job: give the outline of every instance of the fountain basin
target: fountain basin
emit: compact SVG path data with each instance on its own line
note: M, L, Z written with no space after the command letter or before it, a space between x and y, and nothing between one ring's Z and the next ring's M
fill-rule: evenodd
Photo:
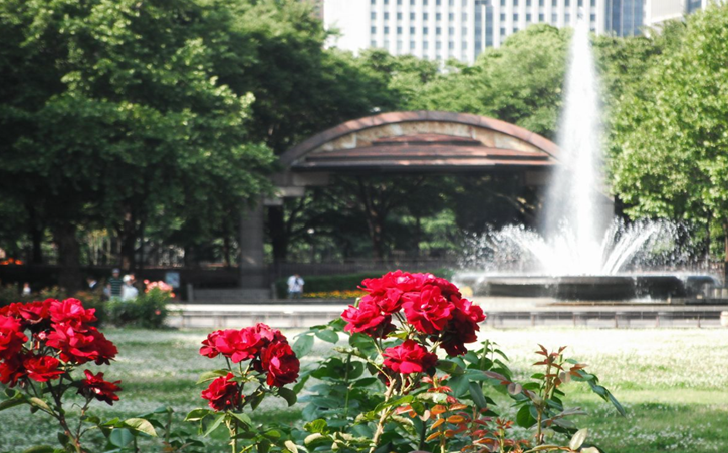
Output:
M720 285L714 277L706 275L673 275L631 274L627 275L562 276L483 276L472 286L475 295L483 296L552 298L561 300L588 301L624 301L641 299L662 300L673 298L693 297L707 294L713 288Z

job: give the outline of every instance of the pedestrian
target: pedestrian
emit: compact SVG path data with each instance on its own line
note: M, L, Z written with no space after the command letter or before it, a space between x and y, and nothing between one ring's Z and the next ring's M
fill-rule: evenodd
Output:
M86 280L89 291L95 291L99 288L98 282L93 276L88 276Z
M108 295L111 300L117 300L121 299L122 293L123 280L119 276L120 273L119 269L112 269L112 277L108 281L107 285Z
M288 284L288 295L289 299L300 299L302 295L305 282L297 273L289 277L287 284Z
M138 289L133 286L134 280L133 275L125 275L123 281L124 283L122 287L121 296L122 301L126 302L134 300L138 297L139 293Z
M25 296L30 296L32 292L31 289L31 288L28 282L27 282L23 284L22 295Z

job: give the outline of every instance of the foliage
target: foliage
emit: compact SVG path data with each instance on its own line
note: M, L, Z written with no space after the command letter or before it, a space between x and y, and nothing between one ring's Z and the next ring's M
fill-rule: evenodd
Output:
M684 219L705 224L715 219L728 233L728 175L726 171L728 155L728 125L725 120L728 113L728 89L725 83L727 72L725 62L728 57L726 42L728 26L728 6L720 5L690 16L686 21L684 28L662 54L655 57L654 62L635 89L627 94L616 113L615 128L616 140L619 150L614 159L614 183L616 192L628 204L630 214L639 217L657 216Z
M108 301L108 322L118 327L129 326L153 329L158 329L163 327L168 314L166 305L171 299L169 291L165 291L158 288L153 288L133 300L128 301L114 300Z
M397 271L376 279L365 280L362 284L368 294L327 326L317 326L299 336L293 348L303 356L309 351L315 337L335 344L342 333L349 333L348 346L334 348L339 354L322 359L317 368L301 375L302 381L313 378L321 382L311 387L313 394L300 398L309 404L303 411L308 435L302 441L308 451L370 452L451 451L563 451L592 453L600 450L584 442L587 430L579 430L566 418L582 412L564 406L561 385L571 379L587 383L592 391L614 404L623 415L625 411L608 390L599 384L595 376L585 372L583 364L564 358L562 351L550 352L542 348L537 352L545 358L535 366L545 367L524 384L517 383L507 363L509 358L495 345L487 340L480 349L465 346L474 341L478 322L485 318L481 310L462 298L459 291L447 281L423 274L408 274ZM520 427L535 429L535 440L514 438L508 429L515 423L495 413L495 402L486 392L487 388L509 396L519 409L515 421ZM565 446L546 442L546 432L565 434ZM438 359L433 352L445 348L448 359Z
M244 411L247 406L253 412L267 396L277 396L285 400L290 407L297 401L295 392L284 386L297 380L300 366L299 360L288 344L286 337L263 323L256 326L240 330L213 331L203 343L200 354L209 358L224 357L226 368L203 373L197 384L210 382L208 388L201 393L211 409L197 409L190 412L184 420L198 423L201 432L207 437L224 424L228 429L233 453L253 451L259 453L274 451L293 453L297 451L295 445L281 434L285 427L274 423L256 426ZM242 364L249 361L244 370Z
M103 422L97 417L87 413L92 401L98 400L111 405L120 398L115 393L123 389L117 385L121 381L105 381L103 372L94 373L85 368L83 378L76 375L82 366L109 364L117 353L117 348L90 324L97 320L92 309L86 309L76 298L62 301L48 299L43 302L23 303L14 303L3 308L0 314L0 338L2 342L0 349L0 381L8 387L5 393L7 398L0 403L0 411L22 405L28 405L32 413L41 412L55 419L61 429L57 437L62 447L58 450L48 446L38 446L31 451L83 453L82 438L89 430L99 429L107 439L106 451L116 451L136 442L137 436L156 436L156 431L147 419L133 418L123 421L116 419ZM83 398L78 423L70 421L64 408L72 404L68 391L73 391Z

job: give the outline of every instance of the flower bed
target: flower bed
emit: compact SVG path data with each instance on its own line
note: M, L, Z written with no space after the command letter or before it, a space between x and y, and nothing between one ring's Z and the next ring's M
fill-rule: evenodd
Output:
M586 431L578 429L569 418L581 411L566 407L563 385L569 381L582 382L602 398L622 407L583 365L564 357L563 350L549 351L541 346L536 371L529 382L517 382L508 366L507 356L492 342L477 343L478 324L486 317L480 308L463 298L456 286L428 274L411 274L398 272L362 282L366 295L344 311L341 319L300 333L292 344L281 333L262 324L240 330L228 329L211 333L203 343L199 353L223 365L202 375L198 383L206 385L200 395L210 408L192 410L186 420L200 431L170 426L168 409L128 419L103 421L89 413L91 401L117 402L121 382L104 380L102 375L79 369L86 362L111 363L117 349L93 326L94 312L75 300L41 302L7 306L0 316L1 381L10 388L0 410L24 404L58 421L61 448L43 447L32 451L138 451L137 440L159 437L158 443L167 451L206 451L206 438L225 430L233 452L301 452L324 451L350 452L473 451L554 451L597 452L596 448L585 442ZM271 421L254 423L249 415L268 397L280 398L288 404L303 403L304 426L292 426ZM298 358L308 355L315 337L335 345L333 353L302 369ZM518 409L514 421L496 413L489 391L509 396ZM63 406L76 394L85 402L77 424L68 422ZM93 429L106 438L103 449L88 450L83 444L84 434Z

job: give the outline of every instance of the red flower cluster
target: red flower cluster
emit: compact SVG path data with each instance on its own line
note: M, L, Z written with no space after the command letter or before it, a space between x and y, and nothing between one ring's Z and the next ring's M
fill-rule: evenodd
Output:
M90 324L96 321L95 309L85 309L78 299L69 299L62 301L50 299L31 303L14 303L0 309L0 382L12 387L25 378L40 382L45 382L58 379L74 366L93 361L97 364L109 364L117 352L117 348ZM120 389L113 383L109 383L100 379L101 375L94 382L103 383L109 391L96 392L93 396L109 403L113 400L119 400L112 392ZM101 393L105 398L98 398ZM26 328L30 336L26 335Z
M234 376L231 372L225 376L214 379L206 390L202 391L202 398L208 400L208 404L213 410L220 411L231 409L235 409L243 402L243 397L241 394L241 386L236 382L232 380Z
M426 349L412 340L406 340L402 345L387 349L383 354L385 358L384 365L398 373L405 374L418 373L423 372L433 367L437 364L437 357L434 353L429 353Z
M260 323L255 326L238 330L231 329L212 332L203 343L200 354L207 357L212 358L222 355L235 364L245 360L251 360L251 365L254 370L266 375L266 383L270 386L281 387L297 380L300 369L300 362L290 347L286 338L280 331L272 329L264 324ZM233 405L242 403L242 386L230 380L233 376L229 373L228 377L215 379L206 390L202 392L202 397L208 400L210 407L216 410L224 410L231 407L226 401ZM241 397L239 401L229 395L233 390L233 383L235 391Z
M90 398L94 398L100 401L106 402L107 404L112 405L114 401L118 401L118 397L114 392L122 390L118 385L121 381L110 382L103 380L103 373L100 372L95 375L88 370L83 370L86 378L82 380L78 393Z
M369 293L359 301L358 307L350 306L342 313L342 317L347 323L345 330L351 332L360 332L376 338L384 338L396 329L392 321L393 316L405 321L416 330L434 341L439 341L442 348L451 356L465 354L467 350L465 344L477 341L478 324L486 318L481 308L464 299L456 286L444 279L435 277L431 274L406 273L398 270L387 274L380 278L364 280L360 289ZM433 358L406 342L400 347L387 349L385 364L394 370L426 369ZM398 371L404 373L410 373L418 371Z

